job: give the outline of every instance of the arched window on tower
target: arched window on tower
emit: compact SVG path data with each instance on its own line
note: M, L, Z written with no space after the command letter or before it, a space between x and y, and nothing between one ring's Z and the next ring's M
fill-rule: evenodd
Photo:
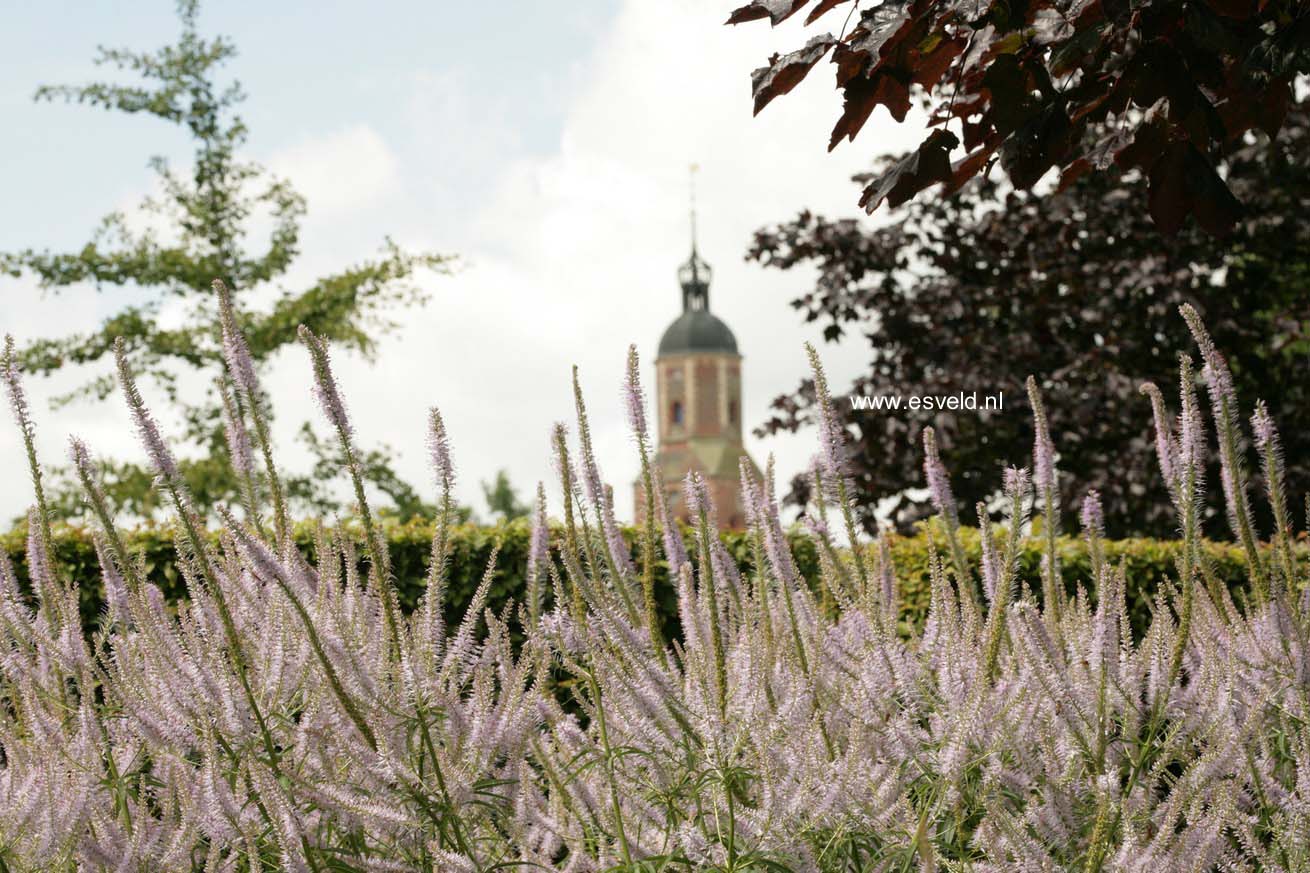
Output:
M670 419L672 424L681 426L684 422L684 417L683 406L681 401L676 400L672 402L670 414Z
M738 413L736 400L730 400L728 403L728 418L729 424L735 426L737 423Z

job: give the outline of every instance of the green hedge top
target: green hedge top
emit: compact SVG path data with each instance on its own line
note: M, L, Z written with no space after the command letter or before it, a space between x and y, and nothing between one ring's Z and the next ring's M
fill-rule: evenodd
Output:
M531 526L524 520L494 526L462 525L454 530L446 608L457 618L481 580L495 544L501 547L490 591L489 606L497 611L509 601L523 598ZM1128 604L1133 623L1140 631L1149 620L1152 598L1164 580L1173 577L1181 542L1146 539L1105 541L1105 555L1111 565L1125 564L1128 580ZM93 627L103 607L100 570L89 531L61 525L54 530L54 552L59 572L80 582L80 605L86 626ZM402 607L413 608L423 588L430 555L432 526L422 521L387 527L393 573ZM922 534L890 538L903 619L920 622L927 611L930 587L928 566L930 549L928 536ZM124 540L143 565L146 577L171 601L186 597L185 585L178 570L172 526L146 525L129 532ZM1236 544L1206 542L1215 581L1240 596L1246 589L1247 575L1244 553ZM1063 580L1070 592L1091 578L1089 557L1083 540L1063 536L1059 541ZM814 544L806 535L796 530L790 536L798 571L814 585L819 578L819 558ZM1040 566L1045 556L1040 541L1028 538L1019 561L1019 582L1040 593ZM27 581L24 526L0 535L0 547L7 552L22 583ZM676 595L667 581L667 567L662 560L656 568L659 605L668 622L676 621ZM726 546L745 573L752 570L748 537L739 531L722 534ZM980 550L978 531L965 529L960 532L969 561L976 567ZM295 536L304 553L314 557L314 526L301 523ZM630 543L637 543L637 531L628 528L624 533ZM552 536L553 547L561 538Z

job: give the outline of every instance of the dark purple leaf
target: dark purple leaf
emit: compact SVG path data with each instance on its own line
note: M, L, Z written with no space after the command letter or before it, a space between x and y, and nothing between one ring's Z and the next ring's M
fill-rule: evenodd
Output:
M768 17L772 25L776 26L798 11L807 4L810 0L751 0L753 1L734 10L730 15L727 24L737 24Z
M859 74L875 70L884 56L884 50L891 50L900 39L904 37L911 23L909 3L898 0L885 0L878 5L863 12L859 24L843 41L841 48L834 58L838 65L837 80L839 88Z
M1186 172L1191 186L1192 208L1199 225L1214 236L1223 236L1229 233L1242 212L1242 206L1215 170L1196 148L1189 146L1186 158Z
M871 214L885 199L891 207L898 206L931 184L938 183L950 184L952 177L952 166L949 152L960 144L958 138L950 131L939 129L933 131L919 148L899 161L865 188L859 205Z
M1015 186L1024 189L1031 188L1052 166L1063 163L1072 145L1077 130L1070 122L1062 106L1054 104L1023 125L1006 140L1001 152L1001 164Z
M752 88L755 100L753 113L757 114L775 97L789 92L802 81L815 64L832 48L836 41L829 33L811 39L804 48L781 57L776 54L771 57L767 66L755 70L752 75Z
M885 105L896 120L903 120L910 107L909 86L892 75L883 72L871 78L863 77L849 82L843 90L844 101L843 112L831 134L828 147L830 151L844 138L852 141L877 105Z
M1150 213L1157 227L1166 235L1176 234L1181 227L1191 207L1188 185L1186 156L1189 145L1184 142L1174 142L1167 147L1150 170L1148 202Z
M821 0L811 11L808 15L805 21L807 25L815 21L821 16L835 7L844 3L851 2L851 0Z

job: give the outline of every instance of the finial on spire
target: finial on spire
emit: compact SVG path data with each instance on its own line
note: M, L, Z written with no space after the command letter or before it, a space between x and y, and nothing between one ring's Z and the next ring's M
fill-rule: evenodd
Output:
M708 310L708 288L712 275L712 271L709 266L698 254L697 238L697 219L695 189L695 178L699 168L698 163L690 163L689 168L689 189L691 244L691 254L687 262L679 268L679 282L682 288L684 311Z
M690 212L690 221L692 248L693 255L697 250L697 223L695 181L695 176L699 169L699 163L692 162L689 166L689 190Z

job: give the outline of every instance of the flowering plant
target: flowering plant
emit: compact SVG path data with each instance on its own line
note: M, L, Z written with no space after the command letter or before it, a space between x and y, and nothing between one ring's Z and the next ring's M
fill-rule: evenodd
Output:
M1006 471L1001 527L981 505L982 561L966 560L947 469L928 430L924 468L939 516L929 615L922 633L898 633L897 587L886 541L863 544L851 512L843 443L817 356L810 354L823 415L811 534L818 544L829 611L797 572L779 516L771 467L763 482L741 471L754 564L744 575L722 546L705 483L693 473L684 484L695 535L686 540L672 520L653 463L635 349L624 386L647 500L638 562L622 544L577 387L576 443L561 424L552 433L562 492L563 545L549 548L544 491L539 490L526 598L499 614L483 608L495 561L456 627L442 618L455 476L445 424L434 409L427 436L440 499L426 594L409 615L396 602L385 543L364 494L349 414L334 382L327 344L302 327L320 405L339 439L360 512L367 574L358 574L354 539L320 526L313 564L295 548L265 424L263 395L226 292L219 286L227 370L227 442L244 494L241 518L227 511L214 546L120 349L118 379L161 489L178 517L180 566L191 596L173 611L143 573L108 514L89 449L74 439L71 455L95 518L108 606L95 633L82 633L76 585L53 560L32 423L12 355L2 373L28 452L36 497L27 543L32 592L0 566L0 870L491 871L508 869L789 871L1304 870L1310 867L1310 604L1283 491L1278 435L1262 404L1250 420L1276 525L1267 551L1257 547L1239 413L1226 366L1194 311L1183 312L1201 351L1232 531L1248 555L1250 594L1237 600L1216 583L1201 545L1204 425L1191 360L1181 357L1180 412L1172 416L1159 389L1148 385L1159 458L1184 540L1173 584L1159 594L1147 633L1135 637L1125 614L1125 573L1103 556L1101 507L1091 493L1078 513L1093 572L1072 594L1059 581L1057 455L1036 382L1028 386L1038 426L1031 468ZM1035 504L1043 511L1047 553L1041 592L1016 584L1016 563ZM680 633L666 639L656 614L653 566L661 552L678 592Z

